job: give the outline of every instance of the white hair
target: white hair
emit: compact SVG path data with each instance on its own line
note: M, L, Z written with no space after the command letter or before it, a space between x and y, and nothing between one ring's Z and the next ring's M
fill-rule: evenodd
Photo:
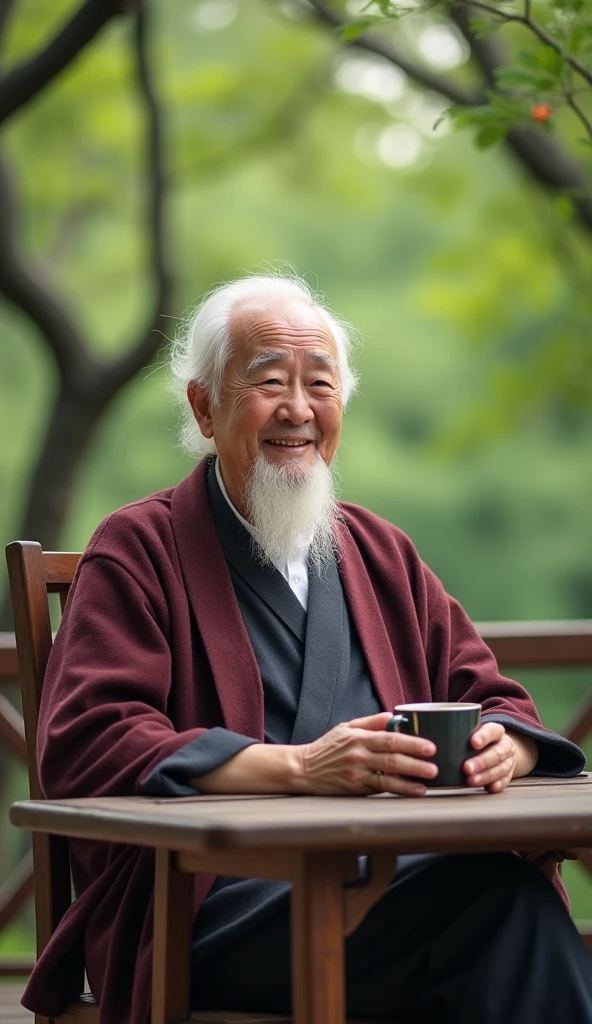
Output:
M199 458L216 452L215 441L203 437L193 416L186 394L188 386L193 380L208 392L211 404L215 407L220 403L224 370L232 351L230 326L233 313L238 304L247 300L264 298L301 299L319 313L326 323L336 343L338 371L344 406L356 388L357 378L349 363L349 358L357 336L352 327L332 313L323 297L313 291L303 279L295 275L259 273L216 286L206 294L173 343L170 358L171 388L182 411L181 444L191 456Z

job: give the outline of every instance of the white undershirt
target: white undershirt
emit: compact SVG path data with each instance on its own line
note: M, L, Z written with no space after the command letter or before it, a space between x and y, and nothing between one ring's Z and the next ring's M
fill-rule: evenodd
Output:
M300 559L287 561L280 564L274 563L276 567L284 577L303 608L307 611L308 593L308 568L307 564L308 546L304 546ZM257 530L243 518L234 506L227 493L220 468L220 460L216 457L215 466L216 477L222 493L229 506L246 530L257 540Z

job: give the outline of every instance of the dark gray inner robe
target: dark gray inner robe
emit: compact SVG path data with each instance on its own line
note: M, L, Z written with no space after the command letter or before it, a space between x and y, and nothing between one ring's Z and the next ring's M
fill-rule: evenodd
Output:
M212 465L206 479L212 512L245 625L260 669L264 694L265 742L281 744L312 742L339 723L383 710L375 695L367 664L344 595L335 561L322 576L310 570L307 613L280 572L272 566L261 566L253 555L252 540L222 494ZM280 881L218 877L204 902L195 923L193 941L194 963L219 950L280 910L290 886ZM255 740L217 726L161 762L141 784L146 795L187 796L197 792L189 781L216 769ZM538 740L540 751L536 774L573 774L573 760L584 757L578 749L557 734L532 729L504 716L488 715L487 720L497 720Z
M265 742L280 744L311 742L339 723L357 716L370 715L382 710L375 695L361 647L350 619L335 562L322 577L310 572L307 614L281 573L272 566L261 567L252 554L252 540L222 495L213 467L208 475L208 490L215 521L241 611L260 670L265 696ZM193 947L195 961L210 954L274 913L281 906L282 898L289 890L289 884L267 880L218 877L203 904L195 924ZM180 796L196 792L187 782L218 767L255 740L216 727L159 764L142 785L143 793Z

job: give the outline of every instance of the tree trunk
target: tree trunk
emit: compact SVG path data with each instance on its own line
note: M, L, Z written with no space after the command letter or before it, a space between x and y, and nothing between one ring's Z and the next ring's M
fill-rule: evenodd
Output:
M75 481L102 413L112 396L97 388L85 387L78 382L62 383L55 398L40 452L32 473L25 508L17 534L19 539L37 540L45 550L59 549L64 524L70 511ZM13 629L9 595L6 594L0 612L0 630Z

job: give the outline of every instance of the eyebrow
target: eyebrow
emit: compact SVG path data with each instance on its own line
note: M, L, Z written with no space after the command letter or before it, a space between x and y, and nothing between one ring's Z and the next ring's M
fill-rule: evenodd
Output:
M275 364L284 362L286 358L286 354L281 351L268 350L258 353L249 363L247 369L248 373L252 373L259 369ZM338 364L336 360L327 353L318 352L311 355L311 361L326 368L338 371Z

